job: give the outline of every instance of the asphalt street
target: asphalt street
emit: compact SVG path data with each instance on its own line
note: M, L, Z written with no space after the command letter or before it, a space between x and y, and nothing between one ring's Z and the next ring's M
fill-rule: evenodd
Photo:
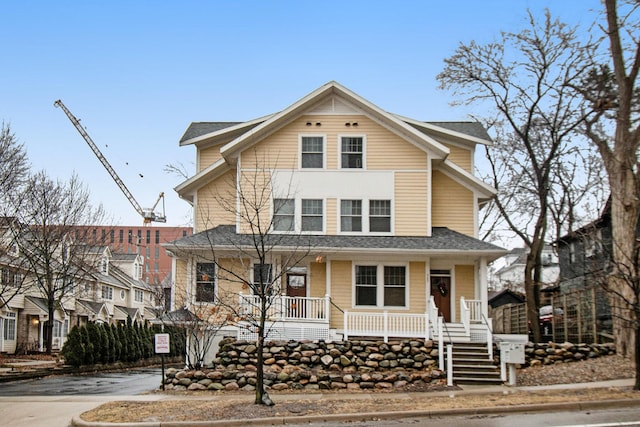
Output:
M48 377L4 383L0 385L0 396L81 396L96 395L109 396L141 394L160 387L161 381L161 369L155 368L153 369L138 369L124 372L102 373L90 375L69 375Z

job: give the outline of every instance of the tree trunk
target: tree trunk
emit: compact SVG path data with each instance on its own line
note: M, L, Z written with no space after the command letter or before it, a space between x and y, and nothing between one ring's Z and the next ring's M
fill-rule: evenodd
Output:
M610 179L612 188L612 235L613 270L608 282L614 333L616 340L616 350L618 354L628 358L633 357L636 348L635 339L636 322L634 309L631 305L634 301L636 293L634 287L638 280L639 275L636 245L636 228L639 211L639 204L635 196L635 182L629 170L626 174L620 167L618 172Z
M49 320L46 325L48 334L47 339L45 344L46 350L46 354L50 355L52 354L53 334L54 324L54 320L55 306L49 301L48 308L48 318Z

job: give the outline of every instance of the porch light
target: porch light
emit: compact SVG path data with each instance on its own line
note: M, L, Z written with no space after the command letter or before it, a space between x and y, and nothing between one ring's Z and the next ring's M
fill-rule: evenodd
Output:
M321 255L317 255L315 261L318 263L324 263L324 257Z
M39 323L39 318L35 317L36 318L32 318L32 322L34 325L38 325L40 322Z

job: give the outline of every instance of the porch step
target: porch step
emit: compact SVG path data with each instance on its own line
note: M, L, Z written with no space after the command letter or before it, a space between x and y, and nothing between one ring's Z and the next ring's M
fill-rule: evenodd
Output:
M452 350L452 359L453 381L457 384L502 384L500 369L490 357L486 343L454 343Z

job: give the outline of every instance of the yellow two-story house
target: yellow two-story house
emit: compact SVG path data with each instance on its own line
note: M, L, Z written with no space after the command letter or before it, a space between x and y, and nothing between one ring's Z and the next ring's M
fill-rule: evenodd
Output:
M199 122L190 124L179 145L196 147L196 174L176 187L178 195L193 205L195 234L164 245L174 255L174 309L204 303L214 304L221 295L237 294L237 305L257 306L249 284L256 282L257 265L269 266L269 275L277 274L279 285L272 298L269 335L286 339L343 339L355 336L438 338L453 340L486 340L490 337L487 303L487 264L507 251L478 239L479 209L495 195L495 190L473 176L475 145L492 143L484 128L476 122L429 123L390 114L333 80L279 112L244 123ZM253 236L257 231L268 235L268 260L258 260ZM250 338L254 330L243 327L241 318L234 320L240 337Z

